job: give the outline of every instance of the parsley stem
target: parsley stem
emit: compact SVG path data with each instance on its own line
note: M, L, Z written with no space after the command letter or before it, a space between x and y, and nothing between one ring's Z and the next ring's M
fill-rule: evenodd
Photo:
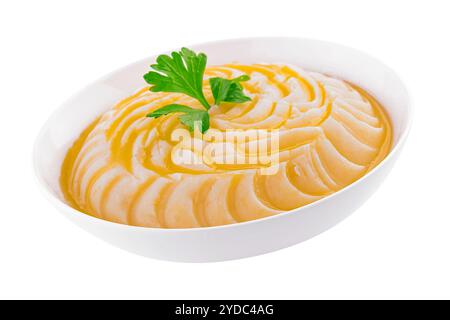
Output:
M203 93L202 96L198 98L198 101L207 109L205 110L209 110L211 107L204 96L203 97Z

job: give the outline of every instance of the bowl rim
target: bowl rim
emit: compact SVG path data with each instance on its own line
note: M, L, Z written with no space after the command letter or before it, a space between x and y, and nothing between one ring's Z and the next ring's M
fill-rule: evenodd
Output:
M205 232L233 228L245 227L252 224L259 224L267 222L271 220L294 214L302 214L302 211L319 205L336 197L342 193L362 183L369 177L386 165L399 151L404 144L410 132L414 114L414 108L410 93L403 78L394 70L389 66L379 59L361 50L345 45L329 41L305 37L287 37L283 36L277 37L273 36L269 37L260 36L262 37L246 37L230 38L196 43L188 46L193 48L202 46L229 43L242 41L242 42L255 40L260 41L309 41L342 48L353 51L359 54L363 55L380 64L394 75L402 86L405 93L405 106L408 112L406 114L406 124L404 129L400 134L399 139L384 159L371 170L359 179L339 190L327 196L301 207L279 213L274 215L253 220L224 225L189 228L163 228L136 226L124 224L103 219L84 213L72 207L49 190L43 177L39 169L38 160L40 153L38 146L48 128L51 124L52 120L68 103L94 84L107 79L112 75L117 73L143 61L148 61L160 54L170 52L177 49L169 50L129 63L110 72L84 86L61 103L52 112L40 129L33 144L32 159L35 180L44 196L59 209L66 211L90 222L105 225L106 227L121 228L143 232L179 233L192 232Z

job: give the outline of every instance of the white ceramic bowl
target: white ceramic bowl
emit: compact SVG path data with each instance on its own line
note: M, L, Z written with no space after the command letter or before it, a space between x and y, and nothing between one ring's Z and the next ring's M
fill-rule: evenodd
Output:
M390 171L401 150L410 127L412 112L407 91L398 76L389 68L377 60L361 52L344 46L315 40L294 38L251 38L220 41L191 46L193 50L205 52L208 56L208 64L221 64L236 61L244 63L271 62L284 62L298 65L306 69L330 74L359 85L377 98L386 108L393 125L394 143L392 151L376 168L359 180L336 193L323 199L298 209L263 219L231 225L191 229L165 229L137 227L119 224L92 217L73 209L64 202L59 185L59 176L61 164L67 150L74 140L91 121L118 101L144 85L142 77L155 57L145 59L114 72L86 87L59 108L45 124L35 143L34 162L36 174L44 192L58 210L79 226L96 236L123 249L145 256L160 259L191 262L217 261L241 258L265 253L296 244L321 233L344 219L364 203L378 187Z

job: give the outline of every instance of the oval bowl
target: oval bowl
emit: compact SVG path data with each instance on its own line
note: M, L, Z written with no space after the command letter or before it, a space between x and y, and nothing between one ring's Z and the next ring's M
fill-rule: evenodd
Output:
M234 39L189 46L196 51L202 51L208 55L210 65L238 61L244 63L273 62L296 64L308 70L322 72L351 82L361 87L377 98L386 109L393 127L393 148L387 157L374 169L357 181L332 195L298 209L254 221L222 226L190 229L165 229L137 227L119 224L96 218L77 211L65 203L59 185L60 166L69 147L87 125L116 102L145 85L142 77L156 57L146 58L118 70L87 86L58 108L45 124L35 143L33 161L38 181L45 195L58 210L77 225L94 235L116 246L131 252L152 258L175 261L192 262L218 261L242 258L266 253L299 243L323 232L349 216L373 194L390 171L404 145L411 123L412 111L407 90L395 72L379 61L360 51L340 45L311 39L278 38L258 38Z

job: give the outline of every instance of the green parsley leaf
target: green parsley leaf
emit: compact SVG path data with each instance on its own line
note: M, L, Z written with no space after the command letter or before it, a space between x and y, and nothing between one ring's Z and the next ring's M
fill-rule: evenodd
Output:
M189 131L193 132L195 128L195 127L199 127L200 133L204 133L209 129L210 125L210 118L208 112L203 110L195 110L195 111L184 114L180 116L179 115L179 120L185 125L188 127Z
M209 116L208 112L204 110L194 109L190 107L184 105L174 104L170 104L156 110L146 115L147 117L158 118L161 116L166 115L172 113L185 113L178 117L181 122L188 127L189 131L193 132L196 126L198 126L200 131L204 133L209 129L210 125Z
M161 116L166 115L171 113L180 112L187 113L195 110L197 110L190 107L184 105L174 104L170 104L153 111L145 116L148 117L158 118Z
M243 81L247 81L251 78L247 75L242 75L242 76L232 79L231 80L217 77L213 78L210 78L210 84L213 95L215 100L215 104L218 105L222 102L233 102L240 103L252 100L250 97L244 95L242 85L239 83Z
M205 54L201 53L197 54L191 50L183 47L180 52L172 52L171 56L165 55L158 56L156 63L150 66L157 71L151 71L144 75L145 81L153 86L149 89L153 92L170 92L183 93L196 99L208 110L210 106L205 97L202 89L204 72L206 67L207 58Z

